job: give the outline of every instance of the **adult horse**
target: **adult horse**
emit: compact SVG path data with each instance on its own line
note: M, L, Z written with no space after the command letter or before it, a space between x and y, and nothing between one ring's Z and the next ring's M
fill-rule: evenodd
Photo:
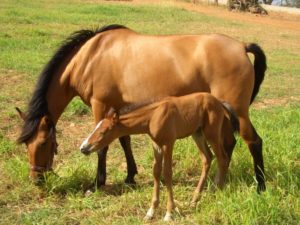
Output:
M266 58L261 48L255 44L245 44L223 35L214 34L210 35L181 35L159 36L141 35L121 25L109 25L95 31L83 30L77 32L70 36L54 55L45 67L40 76L35 90L29 104L27 114L20 113L24 120L24 125L18 141L27 145L30 165L30 175L34 177L47 170L51 169L53 158L57 147L55 133L55 125L65 108L74 96L80 96L84 103L91 106L96 124L101 120L110 107L120 109L126 105L159 99L166 96L180 96L195 92L210 92L221 101L225 101L231 104L238 116L240 124L240 134L248 146L253 158L256 177L258 184L258 191L265 189L264 174L264 166L262 152L262 140L253 127L248 114L249 107L257 94L264 77L266 66ZM134 176L137 172L130 146L130 138L128 136L120 138L121 144L125 152L128 168L127 182L134 182ZM105 184L107 148L98 154L98 167L96 181L98 185ZM228 132L225 142L230 156L235 143L235 138ZM255 57L254 68L248 56L248 52L253 53Z

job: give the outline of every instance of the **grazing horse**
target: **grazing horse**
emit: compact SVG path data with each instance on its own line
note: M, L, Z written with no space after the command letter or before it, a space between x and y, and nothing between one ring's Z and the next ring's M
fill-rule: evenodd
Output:
M194 194L192 202L196 202L205 182L211 164L212 154L207 145L206 141L210 144L216 156L218 165L218 172L215 180L218 187L223 187L230 160L223 146L222 127L225 116L233 124L233 130L238 130L239 124L234 112L228 104L223 104L210 94L206 93L195 93L179 97L170 97L161 101L139 108L133 111L119 116L114 110L110 110L107 116L99 122L94 130L82 144L80 148L82 153L89 154L110 144L113 140L122 136L136 134L148 134L151 138L154 144L154 152L155 158L153 167L154 185L153 196L151 206L146 215L146 219L152 219L155 211L159 203L159 186L163 160L164 164L163 169L163 174L168 194L167 212L163 220L168 221L171 219L172 211L175 207L173 198L172 183L172 153L174 144L176 139L183 138L192 135L201 153L202 163L202 174Z
M56 147L55 127L57 122L68 103L76 96L80 96L84 103L91 107L96 125L101 120L111 107L119 109L126 105L160 99L169 96L180 96L196 92L209 92L222 101L228 102L236 112L240 123L240 135L248 146L253 158L256 177L258 184L258 191L265 189L263 156L262 151L262 140L256 132L249 118L248 110L256 95L263 80L266 67L266 61L265 54L259 46L253 43L245 44L226 36L217 34L205 35L172 35L164 36L142 35L130 29L120 25L109 25L95 31L85 30L78 31L68 38L57 51L45 67L40 76L26 113L19 112L25 121L18 142L27 144L31 171L30 175L34 177L51 168L54 154ZM121 144L125 152L128 171L127 182L134 182L134 176L137 172L130 145L130 136L120 137ZM98 154L98 167L96 181L97 185L105 184L107 147ZM234 136L229 132L224 142L227 148L233 150L235 143ZM252 52L255 57L253 66L247 54Z

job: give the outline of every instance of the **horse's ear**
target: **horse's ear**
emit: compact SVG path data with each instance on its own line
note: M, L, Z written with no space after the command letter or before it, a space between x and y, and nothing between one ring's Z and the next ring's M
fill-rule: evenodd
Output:
M26 119L26 117L25 113L24 113L17 107L15 107L15 108L19 115L21 119L25 121Z

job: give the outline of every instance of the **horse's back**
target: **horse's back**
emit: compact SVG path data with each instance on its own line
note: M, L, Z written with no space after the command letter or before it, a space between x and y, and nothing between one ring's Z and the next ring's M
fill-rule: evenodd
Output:
M252 65L248 58L243 44L226 36L216 34L210 35L180 35L160 36L142 35L128 29L122 29L101 33L88 42L84 53L89 56L88 49L92 51L88 65L82 70L84 74L79 75L84 77L93 76L93 93L94 97L102 101L106 101L113 105L118 105L128 103L142 102L151 99L158 99L167 96L179 96L201 91L214 93L214 95L230 102L234 98L232 93L236 94L236 89L247 84L252 91L254 77L247 74L253 72Z

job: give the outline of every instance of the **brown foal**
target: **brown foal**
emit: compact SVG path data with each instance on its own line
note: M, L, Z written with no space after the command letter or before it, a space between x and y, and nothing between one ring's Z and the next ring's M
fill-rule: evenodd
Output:
M163 174L168 194L167 211L164 220L167 221L171 220L172 211L175 207L173 198L172 183L172 153L174 144L177 139L186 137L192 135L200 151L202 160L202 171L200 179L196 189L194 193L192 202L195 203L197 200L206 180L212 159L212 154L206 142L207 141L211 146L217 159L218 167L218 172L215 179L216 184L219 188L223 187L230 160L223 146L222 126L225 119L232 121L233 128L229 131L238 130L239 125L238 120L229 104L223 104L210 94L206 93L195 93L180 97L169 97L165 99L137 109L128 113L119 115L114 109L111 109L105 118L99 122L94 130L82 144L80 148L83 153L88 154L109 145L116 138L126 135L145 133L149 135L153 141L154 155L153 173L154 177L154 188L152 202L151 206L146 215L145 219L152 219L155 211L159 203L159 180L162 168L162 162L164 158Z

